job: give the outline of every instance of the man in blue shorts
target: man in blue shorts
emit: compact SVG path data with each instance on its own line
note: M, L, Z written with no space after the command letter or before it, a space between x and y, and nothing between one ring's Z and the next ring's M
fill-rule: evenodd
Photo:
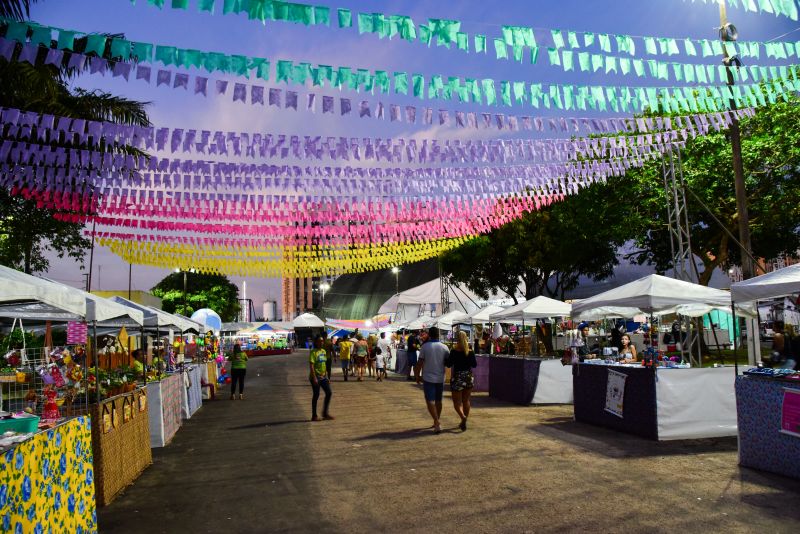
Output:
M442 400L445 375L445 360L450 355L447 346L439 341L439 329L433 326L429 331L429 339L421 348L415 371L418 385L420 382L419 373L421 369L424 394L427 408L433 420L433 427L436 434L441 433L440 420L442 409Z

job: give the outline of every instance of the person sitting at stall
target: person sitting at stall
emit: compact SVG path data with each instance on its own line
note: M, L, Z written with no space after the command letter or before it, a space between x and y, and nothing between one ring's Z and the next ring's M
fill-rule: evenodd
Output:
M636 347L631 342L630 336L626 333L621 336L621 340L622 348L619 353L626 363L635 362L637 361L637 354Z
M143 361L143 354L140 349L136 349L132 351L131 355L133 358L132 367L138 377L144 374L145 367Z
M581 363L587 356L599 354L600 350L599 348L590 348L589 341L589 327L588 323L582 323L578 325L578 336L572 340L571 346L575 351Z

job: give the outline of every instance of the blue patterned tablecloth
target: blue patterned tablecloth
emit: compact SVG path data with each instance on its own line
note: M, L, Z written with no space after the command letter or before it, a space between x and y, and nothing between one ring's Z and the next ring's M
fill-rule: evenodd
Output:
M741 465L800 479L800 437L780 433L784 388L788 387L800 390L800 385L768 378L741 376L736 379L736 392L739 438L739 461Z

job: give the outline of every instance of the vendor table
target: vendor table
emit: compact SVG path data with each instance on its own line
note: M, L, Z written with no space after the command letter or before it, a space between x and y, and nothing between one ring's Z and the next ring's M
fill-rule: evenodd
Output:
M539 374L532 402L534 404L572 404L574 399L573 390L572 365L562 365L561 359L550 359L546 360L542 360L539 370Z
M202 389L201 385L202 377L202 369L206 369L206 364L199 364L197 365L187 365L184 370L184 383L181 389L182 403L182 418L189 419L202 405Z
M181 390L183 386L183 377L178 373L169 376L157 382L151 382L147 383L149 411L150 443L152 448L162 447L169 443L182 423L181 412Z
M613 366L583 363L575 366L573 378L575 420L658 440L696 439L714 437L735 436L737 432L735 397L733 389L735 374L733 367L689 369L648 368L633 366ZM609 390L609 376L615 372L624 375L621 416L612 413L606 409Z
M216 391L218 375L218 370L216 362L211 361L200 365L201 370L201 394L202 400L209 400L211 397L211 387ZM204 383L206 386L202 386Z
M787 390L800 392L800 383L754 376L739 376L736 382L736 391L739 437L739 461L741 465L800 479L800 435L781 433L784 395Z
M0 458L0 517L3 532L97 532L94 474L92 460L92 445L90 417L83 416L68 420L52 429L35 434L32 438L5 452Z
M410 369L408 363L408 355L406 349L397 349L396 354L396 359L394 371L395 373L403 375L409 375Z
M563 366L560 359L546 359L499 355L495 355L488 357L478 356L480 365L480 360L486 359L489 363L488 380L490 397L523 405L528 404L567 404L572 403L572 381L571 366Z
M474 387L473 391L478 392L489 392L490 362L490 355L476 354L477 367L473 369L474 381Z
M150 443L148 408L148 398L145 388L138 388L134 391L105 399L98 404L92 405L92 436L95 488L98 506L107 506L128 486L133 483L152 462L152 454Z

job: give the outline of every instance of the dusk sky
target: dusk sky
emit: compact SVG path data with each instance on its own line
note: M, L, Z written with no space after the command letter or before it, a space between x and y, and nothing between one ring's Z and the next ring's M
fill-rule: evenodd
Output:
M510 24L534 27L539 46L549 46L549 28L638 36L715 39L719 16L716 5L680 0L634 0L484 1L343 1L336 3L320 0L317 4L331 7L331 27L307 27L284 22L259 23L238 15L222 15L220 6L213 15L198 12L194 0L187 11L155 8L142 0L133 5L127 0L46 0L33 6L31 20L56 27L87 32L123 33L130 40L202 50L269 58L274 63L278 59L386 70L501 80L582 84L654 85L650 78L565 73L549 65L543 50L536 65L530 65L527 54L523 63L495 59L492 44L487 55L468 54L458 50L407 42L400 39L381 40L375 35L359 35L356 28L338 29L335 12L337 6L357 11L410 15L418 24L430 18L458 19L467 34L485 34L489 39L501 36L501 25ZM447 138L497 138L498 131L479 131L466 133L462 130L385 122L244 105L225 98L196 96L189 92L132 81L128 82L109 76L85 75L75 85L87 89L100 89L150 103L148 110L152 122L158 126L250 132L267 131L308 135L387 136L412 136ZM741 40L767 41L791 32L780 40L800 40L799 24L787 18L754 14L731 9L728 17L738 26ZM93 289L126 289L128 265L104 248L95 249ZM281 300L277 279L248 279L248 297L253 298L259 316L263 299ZM83 284L78 264L53 258L48 276L75 286ZM169 271L133 265L133 289L149 289ZM420 101L391 94L381 96L342 91L341 96L390 103L428 105ZM492 111L486 107L461 105L460 109ZM640 40L636 57L646 57ZM529 108L516 108L510 112L533 113ZM712 63L717 58L698 59L694 61ZM338 91L325 90L318 93L339 95ZM265 86L276 87L274 76ZM241 287L242 278L232 279Z

